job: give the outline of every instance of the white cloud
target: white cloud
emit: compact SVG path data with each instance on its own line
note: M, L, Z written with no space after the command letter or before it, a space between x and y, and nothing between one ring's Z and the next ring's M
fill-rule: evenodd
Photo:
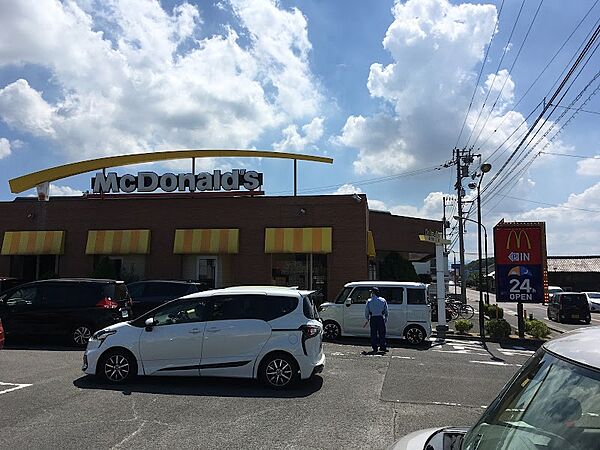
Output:
M591 176L600 176L600 155L597 155L593 158L587 159L581 161L577 163L577 168L576 172L578 175Z
M4 158L10 155L11 153L11 144L9 140L5 138L0 138L0 159Z
M285 128L282 132L283 136L282 140L273 144L273 149L280 151L301 151L310 148L314 148L314 144L323 136L323 118L318 117L313 119L310 123L303 125L299 133L297 126L292 124Z
M316 116L322 99L319 87L313 78L309 63L310 44L306 20L298 9L284 10L273 0L231 0L226 6L233 10L250 42L243 42L232 27L225 27L223 33L200 39L202 17L197 7L184 2L165 12L157 0L123 0L72 2L40 0L34 8L19 2L0 5L0 67L28 64L44 67L51 72L54 94L50 96L30 86L27 80L19 80L2 89L0 99L0 119L20 131L52 139L68 159L161 149L183 148L248 147L268 130Z
M395 20L389 27L383 40L383 46L392 57L392 63L385 65L376 62L371 65L367 86L372 97L381 100L382 111L370 117L350 116L333 142L358 150L358 156L353 165L357 173L387 174L413 167L442 163L449 158L451 148L455 143L471 98L486 45L497 24L497 11L495 6L469 3L455 5L446 0L409 0L405 2L396 1L392 11ZM484 155L492 153L525 118L518 112L507 112L514 98L515 84L506 70L500 70L492 86L493 75L485 74L484 81L478 90L459 145L463 145L473 130L472 142L478 137L478 142ZM487 91L489 95L485 110L479 114ZM540 148L548 141L542 140Z
M341 186L335 191L331 193L334 195L350 195L355 193L360 194L364 193L361 189L351 184L345 184ZM387 206L385 202L367 197L368 208L371 210L384 211L389 211L389 207Z
M54 133L52 122L53 110L51 106L45 102L40 93L30 87L27 81L23 79L20 79L0 90L0 117L10 126L30 133L37 136L48 136Z
M391 212L394 214L399 215L438 220L442 221L443 213L443 197L448 197L447 194L440 192L431 192L425 198L422 206L417 207L409 205L398 205L391 208Z
M62 186L58 185L50 184L50 188L49 192L50 196L80 196L84 193L80 190L78 190L68 186Z
M516 216L515 220L524 221L546 221L548 255L586 255L599 253L597 244L600 240L600 190L600 182L578 194L570 194L567 201L555 207L539 207Z

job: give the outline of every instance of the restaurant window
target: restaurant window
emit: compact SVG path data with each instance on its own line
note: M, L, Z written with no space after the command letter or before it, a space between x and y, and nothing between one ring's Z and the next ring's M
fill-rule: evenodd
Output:
M12 255L10 262L10 276L28 281L32 281L41 279L58 278L58 263L59 259L58 255Z
M313 254L288 253L284 254L272 254L272 283L279 286L296 286L300 289L315 290L315 302L321 303L327 299L327 254Z

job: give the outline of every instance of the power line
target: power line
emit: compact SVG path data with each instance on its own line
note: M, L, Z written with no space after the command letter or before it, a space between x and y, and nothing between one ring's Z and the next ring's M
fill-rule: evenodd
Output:
M525 199L508 195L502 195L502 197L518 200L530 203L559 208L580 211L594 213L600 213L600 210L592 210L584 208L571 207L563 205L556 204L544 202Z
M568 154L558 153L541 151L540 153L543 154L557 156L570 157L574 158L589 159L599 159L600 157L600 156L596 155L597 156L587 156Z
M526 134L509 157L494 176L490 182L484 187L483 192L484 192L490 188L506 168L512 160L523 147L528 138L534 131L550 107L549 105L556 99L563 89L592 46L593 46L600 32L600 26L597 26L589 40L555 91L549 101L544 107L542 111L528 130ZM539 131L537 131L532 139L536 136ZM562 100L563 96L557 104ZM541 130L543 123L539 129ZM548 119L547 117L544 122Z
M579 111L592 114L600 115L600 112L596 111L585 110L583 109L578 109L578 111ZM552 106L556 106L560 108L570 109L574 109L569 107L558 105L554 105Z
M517 53L508 71L507 75L504 79L504 83L499 91L497 96L489 111L485 120L479 131L472 144L474 146L479 139L489 120L489 119L499 100L510 76L517 62L527 40L540 10L544 0L540 0L538 6L530 23L526 33L521 43ZM473 130L475 130L475 126ZM491 86L490 89L491 92Z
M465 127L466 121L471 110L474 98L475 97L484 68L487 61L488 55L496 33L497 24L499 21L502 13L505 0L502 1L498 14L497 22L494 24L494 28L491 35L484 57L483 61L473 92L469 105L464 117L463 121L456 143L454 147L457 148L461 137Z
M515 111L518 106L526 97L531 90L537 83L542 76L553 62L583 23L600 0L596 0L572 31L545 66L518 101L510 112ZM493 130L479 147L482 149L489 140L499 129L505 121L509 114L507 112L498 126ZM538 105L534 111L542 104L542 100ZM495 150L493 154L500 149L499 148ZM564 69L560 74L564 73ZM501 146L504 145L505 141ZM581 48L580 44L579 48Z
M466 142L465 147L469 147L469 143L474 131L477 127L482 113L485 108L488 99L496 80L497 74L501 66L509 47L510 41L516 28L524 6L526 0L522 0L522 2L516 18L507 41L507 43L503 50L502 54L497 67L494 73L493 77L492 82L486 93L486 95L481 108L477 117L475 124L471 130Z

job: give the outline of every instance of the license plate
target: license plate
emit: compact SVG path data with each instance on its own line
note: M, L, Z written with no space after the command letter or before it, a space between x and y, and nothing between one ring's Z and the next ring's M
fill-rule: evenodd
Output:
M576 318L578 319L579 318L579 314L572 314L571 317L572 318L576 319Z
M121 312L122 318L128 318L129 316L129 312L126 310L122 310Z

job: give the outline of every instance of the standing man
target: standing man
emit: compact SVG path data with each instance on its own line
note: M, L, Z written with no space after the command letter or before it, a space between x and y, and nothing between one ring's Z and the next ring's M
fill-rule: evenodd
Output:
M372 287L370 291L371 297L367 302L365 308L365 319L370 322L371 343L373 352L377 352L378 349L383 352L387 352L385 337L386 333L386 323L388 315L388 308L386 299L379 296L379 289L376 287Z

